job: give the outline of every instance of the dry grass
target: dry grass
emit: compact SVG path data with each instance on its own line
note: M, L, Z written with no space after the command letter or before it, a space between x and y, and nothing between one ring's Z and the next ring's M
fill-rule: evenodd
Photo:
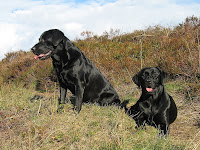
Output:
M27 89L13 84L5 85L1 87L0 102L0 131L1 135L0 140L1 149L54 149L87 150L91 149L104 150L115 150L146 149L189 150L193 149L196 150L199 148L199 141L200 135L196 120L198 116L199 110L194 110L199 108L185 102L181 96L176 93L171 87L174 83L169 83L168 90L171 91L178 106L179 112L178 118L171 126L171 132L168 139L161 139L157 138L158 131L150 126L145 130L134 130L135 122L130 118L121 110L115 107L102 107L95 105L84 105L79 115L73 113L71 104L65 104L65 111L61 114L56 112L58 92L56 86L53 94L47 91L42 94L43 99L34 101L34 103L30 102L30 98L38 93L32 88ZM121 98L130 98L133 104L140 94L139 90L133 85L121 85L115 89L125 89L120 91ZM124 97L123 95L128 95Z
M83 52L99 69L112 84L116 89L121 99L130 99L130 105L134 104L140 95L140 91L133 83L131 77L143 67L152 66L157 66L169 73L170 80L166 85L168 91L173 96L178 107L178 118L171 126L171 132L168 139L157 139L157 129L149 127L144 131L134 129L135 124L133 120L126 115L123 111L113 107L100 107L96 105L84 105L81 112L77 115L71 110L72 106L69 103L65 105L65 111L60 114L56 113L59 90L56 82L54 70L50 59L44 61L34 60L32 52L25 52L21 51L7 54L5 58L0 63L0 149L53 149L88 150L92 149L97 150L142 150L158 150L162 149L167 150L196 150L200 149L200 106L199 108L200 88L200 51L199 47L200 31L200 19L193 17L188 17L183 23L172 29L158 26L150 27L146 30L138 31L128 34L119 34L119 30L106 32L101 36L94 35L90 32L84 32L85 40L78 40L74 42ZM43 99L32 102L29 99L36 94L43 95Z

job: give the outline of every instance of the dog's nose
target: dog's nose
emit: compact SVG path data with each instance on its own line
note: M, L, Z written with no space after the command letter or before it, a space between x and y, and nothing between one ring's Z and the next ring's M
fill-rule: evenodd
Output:
M149 79L147 79L146 82L151 83L151 80Z
M34 47L30 49L32 50L30 51L35 51L36 48Z

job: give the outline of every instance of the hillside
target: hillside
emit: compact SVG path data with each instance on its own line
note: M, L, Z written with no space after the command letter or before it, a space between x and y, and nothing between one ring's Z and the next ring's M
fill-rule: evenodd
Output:
M199 38L200 34L199 19L195 17L186 18L185 22L173 28L166 28L158 26L150 27L145 30L137 31L127 34L121 34L119 30L111 30L108 32L104 32L102 36L98 36L88 31L82 33L86 40L80 40L78 39L74 42L84 53L100 70L114 84L132 83L131 78L134 74L138 72L141 68L149 66L158 66L169 74L169 79L174 79L172 80L180 79L186 83L187 87L184 92L192 93L190 98L195 99L199 97L199 94L195 92L200 90L199 82L200 76L200 49L199 44L200 40ZM45 61L34 60L32 52L18 51L20 52L8 53L6 56L0 63L0 85L11 81L18 82L23 82L27 85L33 82L37 86L51 86L50 83L56 80L54 71L50 59ZM45 89L41 87L41 91Z
M133 75L137 73L141 68L151 66L158 66L169 74L168 80L164 83L168 92L173 96L178 107L178 118L171 126L171 132L168 139L161 139L157 138L157 130L148 126L146 130L136 130L134 121L126 115L123 111L113 107L102 107L95 105L84 105L79 115L77 115L71 110L72 106L70 103L65 104L64 113L56 113L57 101L59 94L59 89L55 73L50 59L43 61L35 60L32 52L26 52L22 51L6 54L6 56L0 63L0 149L97 149L104 150L109 149L113 150L148 149L164 149L171 150L178 149L182 150L189 149L200 150L200 82L200 20L196 17L187 17L184 22L173 28L165 28L160 26L150 27L145 30L135 31L133 33L123 34L118 30L111 29L109 32L105 32L100 36L95 35L91 32L85 30L82 34L84 40L77 39L73 41L83 52L99 69L112 84L115 88L122 100L131 99L129 106L134 104L140 95L140 91L132 81ZM32 99L36 95L40 95L40 99Z

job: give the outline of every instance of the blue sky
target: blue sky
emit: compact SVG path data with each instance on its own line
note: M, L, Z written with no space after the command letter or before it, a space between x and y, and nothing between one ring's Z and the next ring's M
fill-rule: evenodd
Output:
M186 17L193 15L200 18L200 0L14 0L1 1L0 10L0 42L1 40L0 49L0 61L6 53L19 50L23 50L28 51L37 42L39 37L43 32L52 28L57 28L63 31L68 38L72 40L80 37L81 32L87 30L91 31L95 34L101 35L105 30L108 31L112 28L121 30L121 33L125 33L132 32L139 29L144 29L149 26L160 25L168 27L172 27L184 21Z

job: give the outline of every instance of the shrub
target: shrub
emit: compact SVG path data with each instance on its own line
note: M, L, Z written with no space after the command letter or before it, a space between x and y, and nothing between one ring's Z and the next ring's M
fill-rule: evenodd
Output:
M127 83L132 82L131 77L144 67L153 66L157 66L169 73L170 77L174 79L177 78L181 78L188 84L185 87L185 92L190 91L196 98L200 87L199 81L200 77L200 27L200 22L199 18L193 16L185 19L186 21L173 28L167 28L159 26L150 27L144 30L140 30L125 34L120 34L120 31L111 29L110 32L104 32L102 36L98 36L89 31L86 31L81 34L86 37L84 40L78 39L74 42L83 52L111 82L112 84L121 83ZM34 61L32 52L26 52L20 51L13 53L8 53L4 59L0 63L0 67L1 71L0 75L0 84L11 81L18 82L22 81L27 85L34 83L39 89L44 90L50 88L53 83L54 85L55 75L50 59L45 61L35 60Z

